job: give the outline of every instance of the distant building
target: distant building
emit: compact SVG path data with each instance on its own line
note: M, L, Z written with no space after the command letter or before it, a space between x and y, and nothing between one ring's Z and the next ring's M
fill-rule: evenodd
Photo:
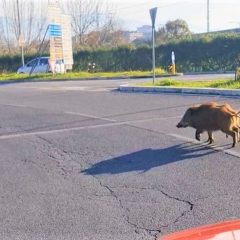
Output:
M135 31L125 31L124 33L124 37L128 40L126 41L132 42L138 39L143 39L144 37L143 33Z
M148 25L144 25L142 26L137 28L137 31L126 31L125 30L124 35L127 41L132 42L134 42L136 40L144 40L142 41L150 40L151 38L152 31L152 27Z
M147 40L151 39L152 27L149 25L144 25L142 26L137 28L137 32L141 33L143 34L143 38L146 40Z

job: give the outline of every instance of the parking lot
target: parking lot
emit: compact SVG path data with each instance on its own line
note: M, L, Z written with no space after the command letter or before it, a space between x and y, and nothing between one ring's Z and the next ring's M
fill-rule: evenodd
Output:
M240 217L239 173L240 167L240 143L236 148L231 149L232 140L220 132L215 134L216 144L211 147L204 143L208 136L203 134L203 142L197 143L194 139L194 129L177 129L176 125L188 107L197 103L212 101L226 102L240 110L240 102L238 98L225 98L216 96L164 94L122 93L116 90L119 85L128 80L107 80L105 81L81 81L7 84L0 87L0 150L1 154L0 181L0 231L3 239L39 239L126 240L155 239L163 234L200 225Z

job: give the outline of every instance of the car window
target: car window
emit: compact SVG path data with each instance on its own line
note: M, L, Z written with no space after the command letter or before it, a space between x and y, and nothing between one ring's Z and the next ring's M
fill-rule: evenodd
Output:
M56 64L63 64L63 60L56 60Z
M28 67L31 67L33 63L33 60L29 62L25 65Z
M41 58L40 61L40 65L47 65L48 63L48 59L46 58Z
M35 59L27 63L27 67L32 67L36 65L38 60L39 59Z

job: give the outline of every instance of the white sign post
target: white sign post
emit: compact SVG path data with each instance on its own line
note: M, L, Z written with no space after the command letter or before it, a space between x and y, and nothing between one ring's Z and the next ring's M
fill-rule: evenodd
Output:
M175 54L173 50L171 54L172 64L175 64Z
M151 19L152 23L152 61L153 77L153 85L155 82L155 21L157 12L157 8L153 8L149 10L150 12Z
M23 67L25 65L24 60L24 47L25 41L23 36L22 33L19 37L18 41L20 48L21 46L21 51L22 65Z
M172 69L172 74L176 74L176 70L175 59L175 55L174 51L172 51L171 56L172 62L172 66L171 71Z
M69 16L67 15L63 15L62 13L62 34L63 54L63 58L66 71L67 70L72 70L73 62L73 56L72 43L71 26L71 20Z

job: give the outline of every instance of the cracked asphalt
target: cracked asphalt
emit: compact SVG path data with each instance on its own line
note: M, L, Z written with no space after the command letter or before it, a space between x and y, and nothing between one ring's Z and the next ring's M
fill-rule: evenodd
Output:
M231 139L220 133L215 134L216 144L211 148L203 142L208 138L203 133L202 142L194 141L194 129L179 129L175 127L186 109L193 104L210 101L228 102L235 108L240 109L240 102L238 98L224 98L217 96L160 94L121 93L115 88L128 80L101 81L27 83L0 85L0 92L0 210L0 229L1 239L42 239L53 240L57 239L106 240L114 239L119 240L154 240L167 233L201 225L240 217L240 144L231 150Z

